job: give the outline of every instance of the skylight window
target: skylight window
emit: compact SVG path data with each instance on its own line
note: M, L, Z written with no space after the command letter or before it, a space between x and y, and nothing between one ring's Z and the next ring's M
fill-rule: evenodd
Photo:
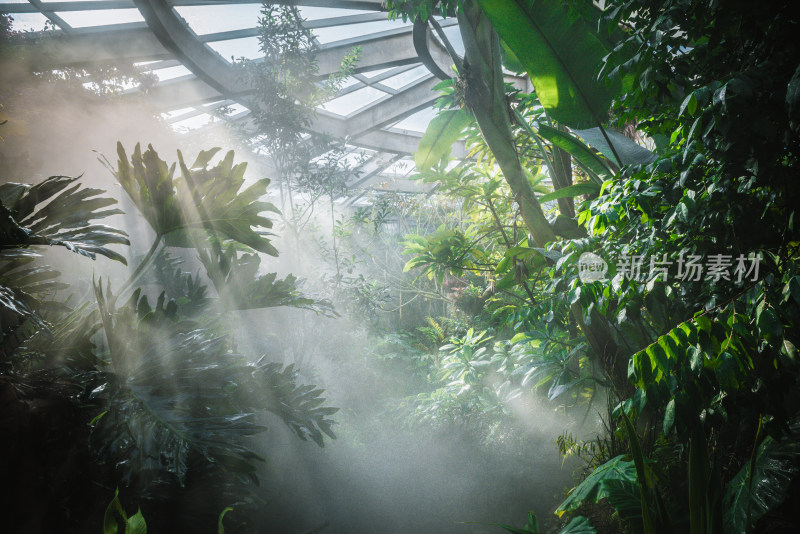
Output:
M196 34L200 35L244 29L255 28L260 14L261 4L236 4L230 5L186 6L174 8L178 14L185 19L189 26Z
M320 106L322 110L342 116L348 116L360 109L365 107L384 97L388 96L387 93L371 87L366 87L358 90L332 100Z
M181 133L198 129L211 123L216 119L211 114L203 114L199 115L175 122L170 125L174 131Z
M411 27L410 23L404 23L401 21L387 21L370 22L314 29L313 31L314 35L321 44L325 44L355 37L364 36L406 26Z
M392 129L396 129L423 133L426 129L429 122L435 117L437 110L430 108L426 108L400 121L393 126Z
M257 37L244 38L212 42L208 43L208 46L218 53L224 58L230 62L231 58L238 59L242 57L249 59L255 59L263 57Z
M12 13L13 22L12 25L12 30L24 32L31 31L43 31L49 19L40 13Z
M192 107L187 107L179 109L168 112L161 113L161 117L166 120L169 120L179 116L193 112L196 109Z
M394 90L398 90L414 82L430 75L430 74L426 67L421 65L401 73L397 75L381 81L380 83Z
M79 28L130 23L145 21L138 9L132 8L125 8L123 9L83 10L77 11L63 11L55 13L73 28Z
M184 76L191 75L191 71L183 65L169 67L151 71L160 81L164 81L173 79Z
M381 75L382 74L390 71L393 70L393 66L388 68L370 71L362 73L362 75L366 77L371 79Z
M299 9L303 18L307 20L317 20L329 18L348 16L370 13L370 11L333 8L317 7L300 6Z

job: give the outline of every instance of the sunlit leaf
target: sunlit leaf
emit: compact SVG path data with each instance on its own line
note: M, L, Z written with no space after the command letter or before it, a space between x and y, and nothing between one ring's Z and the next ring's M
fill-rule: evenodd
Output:
M415 163L418 170L427 170L435 165L450 153L453 143L461 137L462 132L471 122L471 116L463 109L440 111L435 118L431 120L420 142L419 147L415 153Z
M619 90L619 85L611 88L596 79L603 57L611 51L587 22L583 20L571 20L567 6L557 2L531 2L523 0L478 0L479 4L491 21L500 36L526 68L539 100L550 116L557 121L572 128L583 128L606 122L612 98Z

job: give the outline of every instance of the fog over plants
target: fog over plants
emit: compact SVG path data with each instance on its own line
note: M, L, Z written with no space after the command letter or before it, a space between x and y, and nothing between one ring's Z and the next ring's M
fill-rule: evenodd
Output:
M797 163L800 115L799 21L789 0L763 3L664 0L587 2L495 0L386 0L387 19L412 21L438 37L453 66L437 70L435 114L410 160L412 192L393 187L391 161L379 181L365 180L374 152L314 129L320 106L346 91L366 52L360 45L347 50L334 74L320 75L319 46L294 3L264 3L254 24L262 58L234 60L249 115L240 121L223 105L202 128L178 131L152 97L162 82L144 65L124 60L60 64L72 51L59 30L20 32L12 15L0 15L0 478L8 490L0 508L9 532L493 533L531 534L796 532L800 435L797 343L800 306Z

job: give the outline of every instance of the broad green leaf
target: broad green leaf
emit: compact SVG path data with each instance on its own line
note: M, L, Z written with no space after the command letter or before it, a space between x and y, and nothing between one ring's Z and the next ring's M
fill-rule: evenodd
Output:
M636 468L633 461L625 459L625 455L620 455L598 467L580 484L572 490L570 494L557 509L556 513L560 516L567 512L575 510L585 502L595 503L604 498L608 498L608 491L605 485L606 480L617 480L638 485L636 474Z
M588 172L590 176L598 185L602 185L604 181L613 177L614 173L610 170L605 162L582 140L570 134L544 124L540 124L538 128L538 132L541 137L550 141L553 145L562 149L575 158Z
M189 168L184 164L182 156L178 151L181 175L175 176L176 164L169 165L161 159L151 145L144 153L138 143L129 161L123 146L118 142L118 162L116 170L106 161L105 162L138 209L159 237L164 237L167 246L184 247L196 247L196 238L214 237L231 239L264 253L275 256L279 253L267 237L273 222L262 213L279 211L273 204L263 201L269 180L262 179L245 188L244 175L247 163L233 164L234 154L231 150L214 168L205 167L216 150L201 152L194 163L202 166Z
M581 130L577 129L573 132L581 137L584 141L598 150L612 161L616 162L619 165L646 164L656 160L655 154L618 132L612 129L606 128L602 130L598 127L594 127Z
M440 111L437 115L429 124L420 142L419 147L414 156L416 166L419 171L425 171L439 163L443 158L449 154L454 142L458 140L464 129L471 123L471 118L465 110L461 109Z
M136 514L127 519L126 524L126 530L125 534L147 534L147 528L145 520L140 509L139 508Z
M562 198L570 198L582 195L592 194L596 194L599 192L600 186L594 183L589 182L585 182L565 187L539 197L539 202L546 202Z
M670 433L674 425L675 417L675 400L673 397L667 404L665 411L663 423L663 432L666 436Z
M0 214L2 218L2 248L47 245L63 246L71 251L94 259L99 254L126 265L126 259L119 253L106 247L115 244L129 244L126 232L100 224L92 224L93 220L123 213L117 208L105 209L117 203L115 199L102 196L105 190L82 187L74 177L52 176L35 185L8 183L0 185Z
M515 73L525 73L525 68L513 52L503 40L501 43L503 54L503 66L507 69Z
M119 492L117 487L114 497L107 507L104 515L103 526L103 534L117 534L119 529L117 519L118 514L124 522L128 519L122 507L118 497Z
M750 532L761 517L771 510L783 503L787 496L790 485L800 470L800 435L796 422L792 427L792 433L779 442L768 436L759 446L753 463L754 471L750 473L750 463L746 464L726 486L724 498L724 532L732 534L746 534Z
M576 516L564 527L556 534L595 534L597 531L591 524L588 518L581 516Z
M491 21L497 32L526 68L541 104L553 119L571 128L587 128L606 121L612 98L620 89L619 83L610 88L596 78L604 56L611 52L587 21L571 19L568 7L560 2L532 2L525 0L477 0L481 7Z

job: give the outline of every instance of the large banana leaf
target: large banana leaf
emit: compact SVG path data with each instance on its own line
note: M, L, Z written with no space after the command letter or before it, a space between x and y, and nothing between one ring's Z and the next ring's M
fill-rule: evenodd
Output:
M35 185L10 183L0 185L0 249L41 245L57 245L93 259L99 254L126 264L124 256L106 247L115 244L129 244L126 232L105 225L91 224L92 220L123 213L118 209L103 209L116 203L116 199L100 196L106 191L98 189L81 187L76 178L54 175Z
M597 79L601 61L611 50L585 20L571 16L568 6L564 2L520 0L477 0L502 39L514 53L527 70L540 102L550 116L560 123L573 128L585 128L606 122L612 98L619 93L621 87L619 83L610 87Z
M122 144L117 145L119 159L116 171L106 160L106 164L159 237L165 237L167 246L194 247L198 236L226 237L264 253L277 256L278 252L266 236L272 235L262 229L272 228L272 221L261 214L268 211L279 212L273 204L260 200L265 195L269 180L262 179L243 189L246 163L233 165L234 152L230 151L214 168L207 165L219 148L201 152L191 167L184 164L182 154L178 152L182 176L175 176L176 164L168 166L150 145L143 154L138 143L129 161Z

